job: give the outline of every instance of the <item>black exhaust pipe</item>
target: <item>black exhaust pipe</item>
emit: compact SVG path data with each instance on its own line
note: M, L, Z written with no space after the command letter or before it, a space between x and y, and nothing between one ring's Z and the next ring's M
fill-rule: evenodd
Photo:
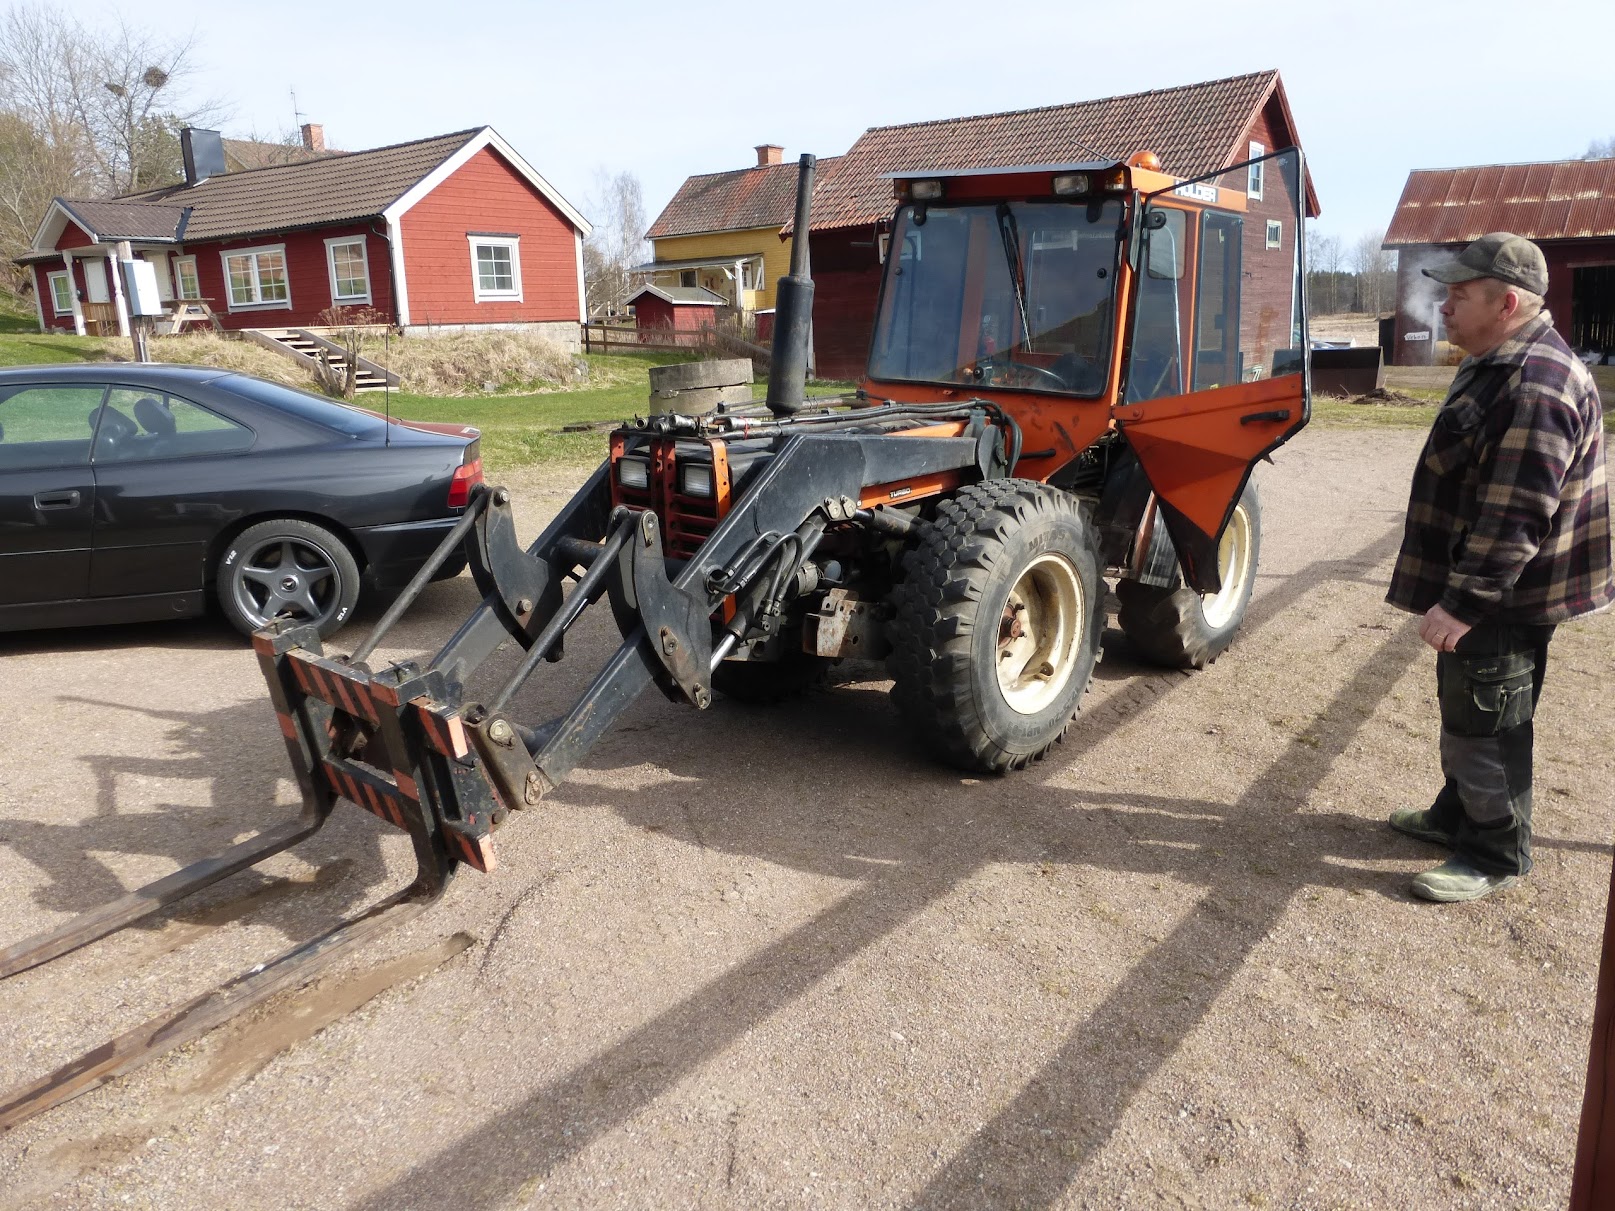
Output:
M810 154L800 156L790 274L778 280L770 370L766 400L769 409L778 417L794 414L803 408L811 345L812 306L814 290L809 261L810 206L817 158Z

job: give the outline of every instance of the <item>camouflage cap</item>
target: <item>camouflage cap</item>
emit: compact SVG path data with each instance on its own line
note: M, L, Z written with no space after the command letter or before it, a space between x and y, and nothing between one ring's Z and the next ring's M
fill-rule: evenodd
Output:
M1484 278L1494 279L1538 295L1546 295L1548 283L1546 261L1541 251L1531 240L1506 232L1493 232L1473 241L1454 260L1435 268L1422 270L1424 275L1444 284L1453 284Z

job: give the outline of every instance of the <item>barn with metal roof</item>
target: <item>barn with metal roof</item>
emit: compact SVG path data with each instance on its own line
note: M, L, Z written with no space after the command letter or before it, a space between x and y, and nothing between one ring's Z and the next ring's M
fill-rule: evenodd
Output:
M1491 231L1510 231L1535 241L1545 254L1549 275L1547 303L1559 331L1573 349L1602 358L1615 357L1615 158L1415 170L1409 177L1382 246L1399 253L1395 365L1432 365L1455 361L1462 353L1448 346L1439 309L1445 289L1422 275L1422 269L1451 257L1468 243Z

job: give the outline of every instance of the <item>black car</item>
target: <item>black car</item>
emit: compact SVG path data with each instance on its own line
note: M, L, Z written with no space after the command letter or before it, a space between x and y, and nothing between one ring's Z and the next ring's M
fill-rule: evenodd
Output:
M307 619L328 635L349 619L362 587L400 585L414 574L463 510L481 474L479 432L471 427L404 423L261 379L218 369L169 365L93 364L0 370L0 631L198 616L212 593L233 625L247 633L283 613ZM464 562L448 562L439 574L455 574Z

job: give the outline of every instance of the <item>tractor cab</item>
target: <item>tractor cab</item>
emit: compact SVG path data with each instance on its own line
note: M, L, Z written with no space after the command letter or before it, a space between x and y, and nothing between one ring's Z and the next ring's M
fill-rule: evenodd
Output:
M883 285L863 390L869 397L908 401L969 396L990 399L1014 418L1024 434L1016 477L1055 481L1107 434L1121 433L1144 467L1189 576L1215 588L1211 556L1254 463L1305 425L1309 410L1306 321L1300 252L1306 197L1300 152L1289 148L1198 179L1182 180L1164 173L1152 152L1126 160L988 169L894 173L897 206L886 237Z

